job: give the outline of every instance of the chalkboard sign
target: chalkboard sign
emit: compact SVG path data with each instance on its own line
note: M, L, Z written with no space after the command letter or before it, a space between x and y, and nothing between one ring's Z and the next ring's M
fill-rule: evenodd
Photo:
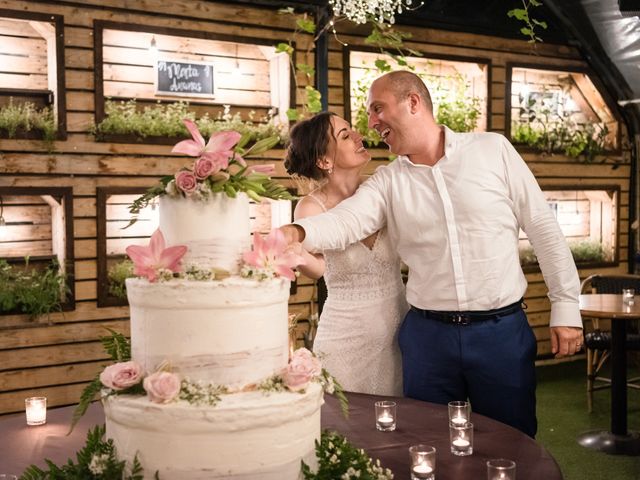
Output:
M197 96L214 97L215 93L214 85L214 64L205 62L186 62L170 60L158 60L156 66L156 94L182 96Z

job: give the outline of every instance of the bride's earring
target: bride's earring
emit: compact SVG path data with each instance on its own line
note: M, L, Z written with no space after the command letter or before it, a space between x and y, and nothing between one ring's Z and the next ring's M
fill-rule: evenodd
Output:
M329 175L333 173L333 168L331 167L329 167L326 171Z

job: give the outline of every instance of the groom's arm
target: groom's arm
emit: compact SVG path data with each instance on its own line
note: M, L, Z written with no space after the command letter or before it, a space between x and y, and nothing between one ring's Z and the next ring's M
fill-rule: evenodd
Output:
M306 249L311 252L316 252L324 250L342 250L351 244L361 240L377 231L386 224L386 208L385 193L388 182L386 169L382 168L373 176L360 186L353 196L343 201L334 208L325 213L311 217L304 218L280 228L289 242L301 242Z

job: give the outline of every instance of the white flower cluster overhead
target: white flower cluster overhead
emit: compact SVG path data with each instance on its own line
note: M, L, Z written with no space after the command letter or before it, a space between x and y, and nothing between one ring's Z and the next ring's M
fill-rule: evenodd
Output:
M381 23L387 22L393 24L395 21L394 14L401 14L403 10L412 7L412 0L329 0L329 4L336 16L344 16L351 21L358 24L365 24L368 20L373 19Z

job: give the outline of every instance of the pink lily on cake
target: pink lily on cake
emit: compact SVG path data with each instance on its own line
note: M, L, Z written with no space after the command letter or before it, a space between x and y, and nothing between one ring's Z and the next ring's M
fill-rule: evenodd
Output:
M243 259L246 264L244 270L245 276L251 276L256 275L260 278L271 278L277 276L281 276L291 280L295 280L296 276L293 269L297 266L305 263L303 257L291 251L286 251L288 245L282 233L279 229L273 229L265 239L258 232L254 232L253 237L253 250L243 253Z
M234 198L240 193L244 193L252 200L259 203L265 198L290 200L294 198L285 187L274 182L269 176L276 172L273 165L248 165L243 157L259 155L269 150L279 143L280 137L275 135L257 140L247 149L246 144L252 141L252 132L242 134L236 131L221 131L213 133L207 142L193 120L187 118L182 120L192 138L178 142L171 151L195 157L194 161L173 175L164 176L157 185L150 188L132 203L129 210L133 217L128 225L134 224L140 212L152 202L154 198L164 195L175 197L180 196L197 201L206 201L214 195L222 194Z
M134 264L134 274L145 277L151 282L155 282L164 271L169 271L173 273L181 272L181 260L187 251L187 246L174 246L165 248L165 240L161 231L158 228L152 235L148 246L131 245L126 248L126 252Z
M212 134L206 144L203 137L195 123L189 119L183 119L183 122L192 136L192 140L185 140L178 143L172 149L172 153L182 153L190 156L197 157L208 160L215 165L219 166L218 170L227 168L229 164L229 160L233 158L242 165L246 166L245 160L232 149L240 140L241 134L235 131L223 131Z

